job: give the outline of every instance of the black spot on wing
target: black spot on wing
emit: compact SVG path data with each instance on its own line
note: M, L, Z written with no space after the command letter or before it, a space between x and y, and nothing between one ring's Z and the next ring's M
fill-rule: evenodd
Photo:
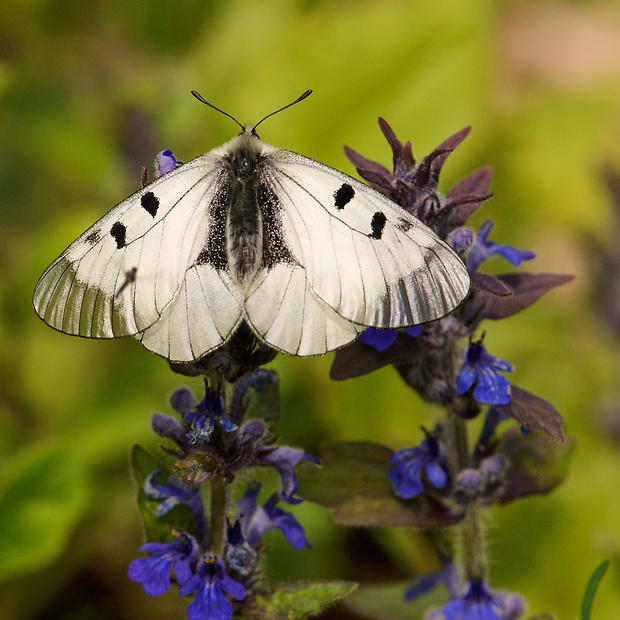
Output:
M381 239L383 232L387 219L385 215L381 212L376 212L373 216L371 222L371 232L368 236L375 239Z
M117 249L122 249L126 244L126 226L120 222L115 222L109 231L111 235L114 239L117 245Z
M355 194L355 191L352 186L347 183L343 183L341 187L334 193L334 204L337 209L341 210L351 201Z
M396 222L396 227L403 232L406 232L410 230L413 226L413 225L410 221L403 219L399 219L397 223Z
M101 233L100 229L95 229L87 235L85 240L89 243L93 245L94 245L99 242L99 241L101 237Z
M140 197L141 205L152 217L156 216L159 205L159 200L152 191L148 191Z

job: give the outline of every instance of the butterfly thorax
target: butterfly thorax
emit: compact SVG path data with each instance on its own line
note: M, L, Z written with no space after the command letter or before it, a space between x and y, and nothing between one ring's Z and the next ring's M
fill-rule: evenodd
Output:
M226 249L229 268L234 281L243 289L248 286L261 265L263 254L263 220L258 198L260 183L260 175L261 159L264 146L257 136L246 131L230 143L230 149L227 158L227 172L229 176L229 201L226 225Z

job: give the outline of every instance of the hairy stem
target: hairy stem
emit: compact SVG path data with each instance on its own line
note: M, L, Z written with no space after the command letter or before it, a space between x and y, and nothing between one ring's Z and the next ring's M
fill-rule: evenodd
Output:
M222 558L223 556L226 537L226 518L228 507L228 494L229 486L225 479L218 475L214 475L209 482L210 496L210 524L211 528L210 547L212 552Z
M464 570L467 579L480 579L484 578L486 566L483 519L482 508L473 502L467 507L465 516L456 529L457 544L460 554L461 565ZM446 417L446 427L451 463L452 474L457 475L460 471L469 466L469 449L466 420L451 410Z

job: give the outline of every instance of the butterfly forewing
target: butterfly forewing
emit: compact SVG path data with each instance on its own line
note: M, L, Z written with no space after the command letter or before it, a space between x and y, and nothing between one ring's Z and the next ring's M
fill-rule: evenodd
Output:
M465 266L450 248L417 219L379 193L336 170L292 152L279 150L271 155L273 165L270 171L281 201L282 224L292 249L306 269L309 285L316 295L343 317L360 325L388 328L395 328L434 320L453 310L464 298L469 288L469 277Z
M184 280L186 271L203 247L209 225L209 206L217 186L216 179L219 172L211 156L207 154L164 176L120 203L77 239L42 275L36 287L33 300L36 311L47 324L66 333L88 337L107 338L137 334L158 321L164 309L173 299ZM134 280L117 296L126 276L132 269L136 269Z

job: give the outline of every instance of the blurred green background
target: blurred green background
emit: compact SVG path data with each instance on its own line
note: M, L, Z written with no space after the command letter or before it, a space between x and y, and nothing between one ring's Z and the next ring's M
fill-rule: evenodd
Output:
M553 292L528 311L500 323L486 325L488 350L516 364L514 382L551 401L567 419L567 431L579 441L569 480L554 493L493 509L489 525L490 583L527 596L530 612L552 611L560 619L576 617L587 577L602 558L613 560L594 607L597 620L617 619L620 605L620 446L602 427L597 412L605 400L617 406L614 367L620 359L619 338L603 326L592 303L593 260L587 249L591 237L614 243L612 201L600 179L600 165L610 161L620 170L620 8L617 1L381 0L312 1L3 0L0 25L0 618L12 620L185 618L185 605L175 593L152 600L124 576L143 539L128 468L129 448L135 441L157 450L148 426L152 411L169 412L168 396L176 386L196 387L132 341L97 342L68 337L46 327L31 310L32 288L48 263L98 217L139 186L140 168L166 147L185 161L230 139L238 130L230 121L199 104L188 92L194 89L244 122L254 121L312 87L316 93L306 102L268 121L260 130L263 140L353 172L341 149L344 143L389 166L392 157L375 121L384 115L402 140L412 139L415 154L422 157L455 131L472 124L473 132L448 161L441 182L444 190L480 165L494 166L493 197L474 219L495 218L494 240L534 250L539 256L526 269L576 274L574 283ZM272 365L281 374L284 409L279 431L282 441L313 451L326 439L371 439L399 448L419 441L419 425L433 424L434 414L408 391L391 368L342 384L328 381L329 357L303 360L280 357ZM404 579L433 565L413 532L366 532L337 529L326 510L305 504L296 511L316 549L290 552L276 533L267 571L276 579L339 577L365 580ZM498 260L490 269L510 269Z

